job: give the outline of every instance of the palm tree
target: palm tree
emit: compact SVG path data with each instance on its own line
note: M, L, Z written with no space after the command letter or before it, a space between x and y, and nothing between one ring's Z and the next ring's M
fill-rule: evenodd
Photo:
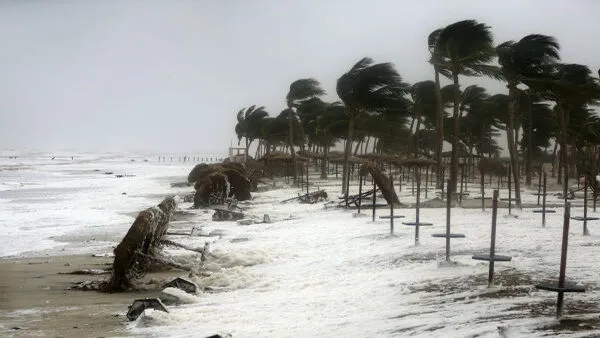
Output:
M402 81L402 79L391 63L382 63L374 64L372 59L365 57L356 63L348 72L344 74L338 79L336 89L338 95L345 105L348 118L348 132L344 151L343 184L342 191L347 197L348 193L347 185L348 181L348 161L351 150L354 130L356 121L359 116L368 112L378 111L381 112L385 111L396 112L406 108L406 100L402 97L408 92L408 85Z
M438 104L437 100L436 83L429 80L428 81L424 81L413 84L410 91L410 95L412 100L412 113L413 123L416 119L415 137L414 135L413 149L415 158L417 157L420 150L420 134L421 124L425 116L430 115L432 111L437 115L437 109ZM413 130L411 122L411 131Z
M296 177L296 159L294 147L293 120L295 120L295 113L293 109L296 108L299 102L315 97L321 96L325 94L324 90L320 86L320 84L317 80L310 78L300 79L293 82L286 97L286 102L288 109L289 133L289 145L292 158L292 175L295 181ZM304 149L304 142L300 142L301 151ZM304 138L302 129L300 129L302 139ZM302 124L299 124L300 128L302 128Z
M556 102L556 107L560 123L560 136L559 141L561 149L561 160L563 173L567 173L568 169L567 158L568 160L569 129L570 115L575 111L591 104L597 104L600 97L600 87L596 78L592 77L592 71L586 66L578 64L557 64L554 72L551 77L551 81L542 84L547 90L551 99ZM568 185L568 181L563 182L563 191L566 197Z
M450 74L454 87L453 126L451 172L451 179L452 191L456 191L458 168L457 154L459 146L459 106L460 96L459 75L468 76L479 76L483 75L498 78L497 67L488 64L495 56L492 34L489 26L473 20L464 20L447 26L437 33L437 39L433 38L435 42L434 49L436 57L431 61L440 71L444 70Z
M513 177L515 185L515 197L518 208L521 208L520 187L520 174L516 142L514 133L517 110L518 91L517 86L521 83L532 84L543 80L548 77L549 71L560 58L559 53L559 45L554 37L536 34L526 36L517 42L512 41L508 41L498 45L496 49L502 75L506 82L509 92L508 120L507 121L507 138Z
M337 141L345 136L347 130L348 120L347 114L345 112L345 107L339 102L336 102L327 104L322 114L317 117L316 126L316 142L323 147L323 157L321 163L321 178L327 178L327 165L329 153L329 148L334 145Z
M442 29L435 29L428 37L428 47L430 54L430 58L429 63L433 65L435 77L435 88L436 110L435 126L436 132L436 143L435 152L436 170L437 184L439 189L444 183L441 177L443 165L442 160L442 156L444 136L444 119L445 115L443 109L442 97L440 81L440 73L443 72L445 76L449 77L446 69L442 68L442 51L439 50L437 42Z
M253 140L261 137L261 130L262 120L268 115L263 106L259 107L254 105L245 109L241 109L237 114L237 119L238 121L235 127L235 131L238 137L238 146L243 136L245 139L245 154L248 155L249 147Z

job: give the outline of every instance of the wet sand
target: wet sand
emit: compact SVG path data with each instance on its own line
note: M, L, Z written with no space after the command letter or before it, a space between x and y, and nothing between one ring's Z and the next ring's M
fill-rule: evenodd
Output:
M104 280L109 278L111 274L95 275L74 275L69 273L76 270L91 269L105 269L112 264L112 258L77 255L34 258L21 258L0 260L0 337L105 337L130 336L124 326L128 321L125 314L133 299L158 296L160 290L119 293L103 293L95 291L67 290L74 283L90 280ZM155 273L148 275L145 280L155 279L158 284L167 281L175 275L182 275L182 272L172 271L171 272Z

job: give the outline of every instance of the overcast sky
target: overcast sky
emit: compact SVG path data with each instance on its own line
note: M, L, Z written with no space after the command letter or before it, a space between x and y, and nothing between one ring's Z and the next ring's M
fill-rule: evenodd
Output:
M379 62L393 62L405 81L412 83L433 78L433 69L427 64L426 36L433 30L463 19L474 19L492 26L496 44L532 33L552 34L559 40L563 61L587 64L595 71L600 67L600 46L597 37L600 1L532 1L521 0L483 1L434 1L268 0L160 1L83 0L43 1L0 0L0 149L33 148L43 150L137 150L210 153L225 152L231 142L238 142L233 131L238 110L253 104L264 105L272 116L284 109L289 84L299 78L312 77L319 80L328 93L327 100L337 100L335 85L337 78L365 55ZM505 85L478 78L477 83L489 87L492 93L505 92Z

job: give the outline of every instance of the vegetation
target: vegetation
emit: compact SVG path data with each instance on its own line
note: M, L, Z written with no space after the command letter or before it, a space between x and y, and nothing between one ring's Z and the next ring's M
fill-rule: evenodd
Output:
M530 185L535 166L550 161L557 164L559 184L566 172L571 176L582 172L597 173L600 162L600 118L594 109L600 100L600 81L586 65L560 63L559 44L554 37L540 34L527 35L516 41L508 41L495 45L491 27L474 20L463 20L435 30L426 38L429 55L427 62L432 65L434 78L406 84L392 62L376 63L369 57L362 58L337 80L336 92L341 102L326 102L319 98L325 94L318 81L309 77L292 82L286 98L286 108L277 117L271 117L260 107L253 106L239 111L236 132L240 141L245 138L247 150L254 140L258 140L256 155L260 157L276 149L291 154L294 178L296 152L321 157L321 177L327 178L326 164L332 147L341 146L344 151L342 192L346 194L349 171L349 159L352 155L373 153L398 156L402 158L422 158L435 160L437 177L442 173L444 140L452 145L449 168L451 184L456 187L460 153L482 158L498 158L503 150L498 143L499 137L505 134L510 165L515 185L516 199L519 206L521 175L525 175L525 184ZM473 85L461 88L460 77L489 77L506 83L507 93L490 93L483 86ZM444 77L449 84L441 84Z

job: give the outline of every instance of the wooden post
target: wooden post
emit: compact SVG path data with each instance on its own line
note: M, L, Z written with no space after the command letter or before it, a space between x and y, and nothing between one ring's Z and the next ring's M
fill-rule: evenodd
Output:
M358 206L357 211L358 209L358 214L362 213L361 212L362 194L363 176L359 174L359 191L358 202Z
M448 180L447 198L446 203L446 261L449 262L450 260L450 235L451 213L451 187L450 180Z
M375 222L376 210L376 183L374 179L374 177L372 177L373 185L372 204L372 221Z
M542 226L545 227L545 221L546 215L545 217L546 209L546 187L547 179L547 175L544 171L543 178L543 185L542 212Z
M566 271L567 253L568 247L568 240L570 216L570 205L569 203L565 205L564 215L563 230L562 244L561 251L561 259L559 276L558 287L560 288L564 288L565 277ZM562 311L564 299L564 292L559 291L557 301L557 319L562 315Z
M490 250L490 257L491 259L489 264L488 287L490 287L493 285L494 273L494 263L496 231L497 208L498 198L498 190L494 190L493 194L492 217L491 241Z
M588 177L587 173L584 177L584 211L583 232L584 236L589 234L587 226L587 205L588 185Z

